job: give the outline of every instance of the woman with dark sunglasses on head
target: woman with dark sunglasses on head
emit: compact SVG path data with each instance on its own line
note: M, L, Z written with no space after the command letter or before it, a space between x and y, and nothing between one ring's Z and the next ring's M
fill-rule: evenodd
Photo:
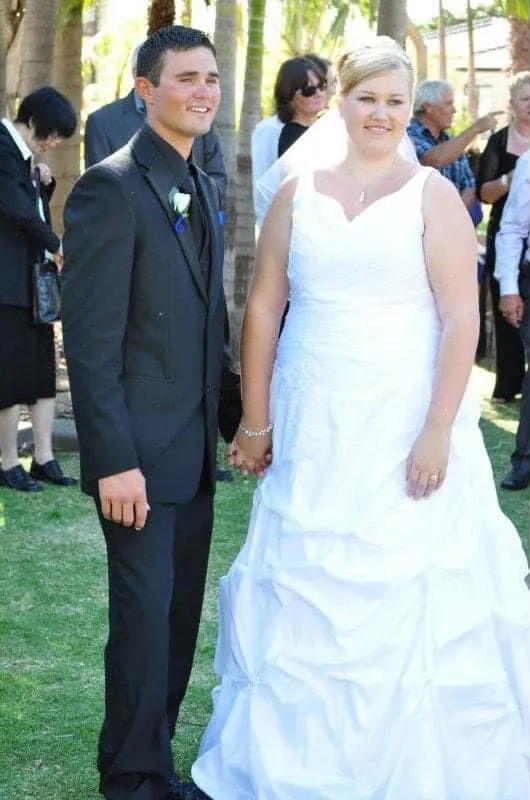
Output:
M280 68L275 82L274 95L277 115L284 124L278 144L278 158L282 155L316 120L325 107L327 96L327 83L326 76L319 71L315 63L307 58L297 57L284 62Z

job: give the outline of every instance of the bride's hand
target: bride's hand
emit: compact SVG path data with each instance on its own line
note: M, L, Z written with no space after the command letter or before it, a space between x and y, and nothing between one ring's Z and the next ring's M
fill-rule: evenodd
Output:
M239 470L243 476L247 476L251 472L260 478L264 475L266 467L272 462L272 436L270 433L261 437L248 437L238 429L233 442L226 447L225 456L228 463Z
M443 484L446 474L449 454L450 440L450 429L424 428L414 444L408 457L406 466L407 494L415 499L429 496Z

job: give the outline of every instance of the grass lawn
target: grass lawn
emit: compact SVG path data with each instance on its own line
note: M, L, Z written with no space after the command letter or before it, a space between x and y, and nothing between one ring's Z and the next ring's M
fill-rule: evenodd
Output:
M48 487L41 495L29 496L2 489L0 497L0 800L95 800L98 796L94 757L102 710L102 655L106 626L106 575L103 542L90 500L76 491ZM219 484L216 505L217 514L204 615L192 682L183 707L176 744L176 763L184 774L189 770L209 713L216 628L216 598L218 578L226 572L245 536L253 483L237 476L233 484ZM498 481L507 471L517 419L517 406L492 406L484 399L482 428ZM500 493L501 505L514 522L528 548L530 492ZM477 368L472 381L485 399L491 391L491 373ZM60 459L69 475L78 471L76 456L64 456Z

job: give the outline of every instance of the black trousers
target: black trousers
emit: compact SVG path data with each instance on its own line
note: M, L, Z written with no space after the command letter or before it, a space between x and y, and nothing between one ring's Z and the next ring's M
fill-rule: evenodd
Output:
M184 504L153 504L144 529L140 532L100 519L107 545L109 592L109 636L105 652L105 717L100 736L98 758L101 793L109 800L163 800L168 790L168 780L174 773L171 746L181 702L186 690L192 665L202 607L213 518L213 497L210 491L200 488L193 500Z

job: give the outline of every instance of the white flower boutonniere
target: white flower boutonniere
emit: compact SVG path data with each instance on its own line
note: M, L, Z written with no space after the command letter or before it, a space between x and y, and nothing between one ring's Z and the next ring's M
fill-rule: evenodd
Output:
M189 216L191 198L190 194L178 191L177 187L173 187L170 191L168 197L170 205L177 214L174 224L174 230L178 233L182 233L184 230L184 222Z

